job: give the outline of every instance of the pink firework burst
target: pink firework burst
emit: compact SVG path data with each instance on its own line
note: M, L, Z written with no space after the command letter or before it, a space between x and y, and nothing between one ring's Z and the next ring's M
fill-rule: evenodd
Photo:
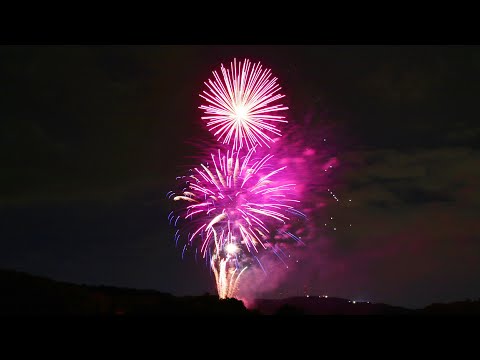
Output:
M252 65L248 58L242 63L235 60L230 64L230 70L221 65L222 78L217 72L213 71L214 79L204 83L209 89L199 95L209 103L198 107L206 112L202 119L207 120L207 127L219 141L232 146L232 150L238 150L245 146L248 150L254 149L256 145L265 145L269 148L269 143L273 141L272 136L281 136L281 132L275 125L279 122L286 123L285 116L275 115L278 111L289 109L281 104L273 104L278 100L285 97L278 92L282 89L277 83L277 77L271 78L271 69L262 69L260 62Z
M255 149L251 148L246 155L241 155L242 150L223 153L219 150L217 156L211 154L212 163L192 169L189 175L178 177L179 183L177 192L171 191L167 194L168 198L182 204L178 211L172 211L168 217L171 224L178 228L174 235L177 243L180 237L186 237L182 255L188 246L195 247L195 255L198 249L205 259L210 258L211 268L215 275L218 293L221 298L232 297L237 289L239 277L246 269L253 258L262 266L256 254L263 250L271 250L281 259L275 244L290 239L302 244L302 240L287 229L293 221L305 216L294 207L299 201L290 197L295 193L295 184L286 180L282 174L286 167L275 168L270 163L274 155L254 158ZM196 239L200 240L198 247L194 243Z
M240 156L239 152L227 152L226 156L219 151L217 156L211 155L212 162L211 166L201 165L201 168L195 168L189 176L179 176L181 193L170 191L167 197L185 204L176 219L173 212L169 216L170 222L174 221L176 226L179 217L190 221L195 228L188 233L187 241L189 246L197 236L202 239L201 251L204 257L210 244L214 244L214 252L225 251L228 244L234 243L240 248L256 253L261 248L266 249L265 243L270 232L269 223L273 222L276 228L290 220L290 216L304 216L292 206L300 201L288 197L295 192L295 184L282 181L281 174L285 167L273 168L268 164L274 155L269 155L253 160L254 148L244 156ZM291 237L299 241L293 234L286 233Z

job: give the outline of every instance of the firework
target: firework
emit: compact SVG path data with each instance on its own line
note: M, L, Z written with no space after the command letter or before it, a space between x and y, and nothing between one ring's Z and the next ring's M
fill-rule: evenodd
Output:
M199 95L209 104L200 106L200 109L204 110L206 115L202 119L207 120L207 127L219 141L230 145L233 151L246 147L248 151L256 146L269 145L273 140L272 136L276 137L281 136L281 131L277 128L276 123L287 122L283 116L275 115L278 111L289 109L281 104L274 103L285 96L279 93L281 87L276 83L277 77L271 78L271 69L262 69L260 62L252 65L247 58L243 63L235 60L230 65L230 69L226 69L222 63L221 70L222 77L217 72L213 71L214 79L204 83L208 89Z
M217 154L211 154L212 162L191 170L189 175L179 177L179 192L169 192L168 197L181 204L178 210L170 213L169 220L177 229L175 236L176 243L183 236L185 243L184 248L195 247L205 259L210 258L210 265L215 275L218 293L221 298L233 297L237 288L240 276L246 269L251 259L259 260L257 256L260 251L271 250L275 251L272 244L280 239L290 238L300 242L301 240L290 232L282 230L285 225L303 214L293 206L299 201L291 197L295 191L295 183L282 180L285 167L276 168L271 165L273 154L255 158L255 147L246 152L241 150L223 152L219 150Z

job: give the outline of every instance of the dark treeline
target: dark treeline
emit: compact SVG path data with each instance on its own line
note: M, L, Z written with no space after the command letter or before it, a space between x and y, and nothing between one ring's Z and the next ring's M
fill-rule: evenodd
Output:
M6 316L29 315L41 316L60 315L101 316L158 316L207 315L245 315L249 316L260 315L295 316L306 315L441 315L480 315L480 301L468 300L446 304L433 304L421 309L409 309L382 304L361 303L339 298L325 298L316 296L281 299L266 299L256 300L255 309L247 309L242 302L236 299L219 300L216 295L188 296L179 297L153 290L142 290L101 286L89 286L64 283L9 270L0 270L0 315Z

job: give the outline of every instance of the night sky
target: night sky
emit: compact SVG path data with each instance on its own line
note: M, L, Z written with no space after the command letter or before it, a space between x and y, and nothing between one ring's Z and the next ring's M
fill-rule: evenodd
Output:
M188 166L197 165L192 158L201 140L211 137L200 118L203 84L222 63L226 65L234 58L261 61L279 80L289 110L286 114L291 129L311 127L310 147L330 152L336 161L329 187L341 201L326 196L326 203L310 222L318 234L294 255L299 261L265 296L303 295L304 292L418 308L433 303L480 297L480 193L480 121L480 48L475 46L166 46L0 46L0 268L13 269L78 284L107 285L157 290L178 295L198 295L215 292L213 277L203 262L187 256L183 261L167 219L172 206L165 196ZM319 187L312 195L316 200L326 192Z

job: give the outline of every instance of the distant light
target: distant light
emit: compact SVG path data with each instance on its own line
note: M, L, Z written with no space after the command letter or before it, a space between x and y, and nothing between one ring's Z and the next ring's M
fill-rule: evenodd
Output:
M307 293L306 297L308 298L309 296Z
M325 298L328 298L328 295L325 295Z
M336 230L336 228L333 229Z
M351 199L349 199L349 202L351 202Z
M353 301L353 304L356 304L356 301Z
M330 218L333 219L333 217Z

